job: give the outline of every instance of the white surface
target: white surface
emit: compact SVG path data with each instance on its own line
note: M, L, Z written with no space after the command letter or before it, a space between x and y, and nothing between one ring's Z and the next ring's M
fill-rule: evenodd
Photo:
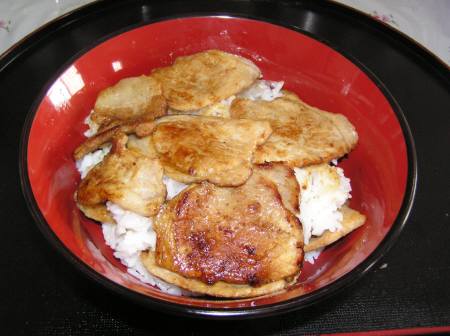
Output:
M0 0L0 54L5 51L15 43L42 25L55 18L81 6L88 3L93 2L93 0Z
M335 0L360 10L386 23L408 35L437 55L443 61L450 65L450 22L448 18L450 14L450 0ZM70 11L93 1L94 0L0 0L0 54L31 32L51 20Z
M334 0L362 11L389 25L394 28L401 31L421 44L438 56L441 60L450 65L450 0L374 0L370 1L352 0Z

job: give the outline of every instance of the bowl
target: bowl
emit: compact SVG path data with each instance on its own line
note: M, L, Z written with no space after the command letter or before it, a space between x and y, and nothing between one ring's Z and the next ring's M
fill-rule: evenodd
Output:
M137 27L116 34L82 52L65 66L44 89L30 113L22 135L22 152L21 171L23 190L30 209L40 229L54 247L82 272L90 278L111 290L148 307L172 313L217 318L233 318L271 315L298 309L317 302L354 282L369 270L390 248L406 222L414 197L415 177L414 145L404 116L389 93L377 79L360 64L325 43L294 29L260 21L236 17L206 16L165 20ZM283 292L250 299L228 300L200 297L173 296L136 280L113 255L113 251L105 244L99 224L85 218L76 207L73 196L80 179L72 154L74 150L83 140L86 126L83 122L92 109L99 91L126 77L147 74L154 68L171 64L177 56L192 54L207 49L219 49L249 58L260 67L265 79L283 81L286 88L296 93L309 104L325 110L343 114L355 125L359 135L359 144L340 164L352 181L352 196L350 206L368 216L366 224L323 251L314 264L305 264L297 284Z

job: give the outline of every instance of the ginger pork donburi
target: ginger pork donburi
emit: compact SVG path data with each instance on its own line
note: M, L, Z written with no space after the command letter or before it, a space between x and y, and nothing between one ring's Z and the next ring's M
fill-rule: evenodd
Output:
M264 80L258 67L248 59L218 50L208 50L191 55L179 57L172 64L135 77L126 78L100 92L94 107L85 121L89 126L86 139L73 153L82 178L74 197L78 207L87 217L101 223L105 241L114 250L114 254L135 277L174 295L204 295L228 298L252 297L281 291L296 283L304 262L314 262L312 256L363 224L366 216L348 206L351 189L350 182L336 162L356 146L358 138L355 128L344 115L320 110L305 103L294 93L282 89L283 82Z

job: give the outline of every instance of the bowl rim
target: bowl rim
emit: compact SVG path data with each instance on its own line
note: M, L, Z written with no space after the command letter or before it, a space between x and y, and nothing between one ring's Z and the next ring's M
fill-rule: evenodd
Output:
M19 152L19 171L21 188L28 208L40 231L52 246L86 277L107 289L142 306L177 315L213 319L235 319L263 317L276 315L304 308L320 301L348 287L365 275L388 251L395 243L408 220L414 203L418 180L418 162L415 144L409 124L399 104L381 80L369 69L350 53L342 50L326 40L318 37L293 25L284 24L275 20L248 15L215 12L211 13L176 15L157 18L146 22L129 25L106 35L83 48L71 57L49 78L27 113L20 137ZM102 43L119 35L137 28L161 22L188 18L224 18L255 21L279 26L307 36L329 47L344 57L368 76L385 97L393 111L400 125L405 143L407 159L407 173L405 190L402 203L395 220L383 239L371 253L355 267L344 275L323 287L306 294L280 302L254 307L224 308L212 308L184 305L170 302L136 292L105 277L86 264L64 245L49 226L38 205L32 191L28 171L28 141L33 121L41 103L48 90L55 81L67 68L83 55Z

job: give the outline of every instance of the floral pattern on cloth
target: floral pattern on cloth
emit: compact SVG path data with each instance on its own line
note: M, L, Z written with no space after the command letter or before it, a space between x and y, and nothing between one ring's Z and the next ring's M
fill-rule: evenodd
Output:
M448 13L450 13L450 0L435 0L431 1L415 0L399 0L395 1L389 0L332 0L346 5L369 15L376 20L384 23L395 29L400 31L433 53L445 63L450 66L450 20L448 20Z
M12 20L6 20L0 19L0 29L8 32L10 31L11 21Z
M394 20L394 16L391 14L380 14L376 11L372 11L371 16L380 21L394 26L398 28L400 28L399 27L398 23Z
M0 0L0 56L22 39L46 23L81 6L97 0L19 0Z

